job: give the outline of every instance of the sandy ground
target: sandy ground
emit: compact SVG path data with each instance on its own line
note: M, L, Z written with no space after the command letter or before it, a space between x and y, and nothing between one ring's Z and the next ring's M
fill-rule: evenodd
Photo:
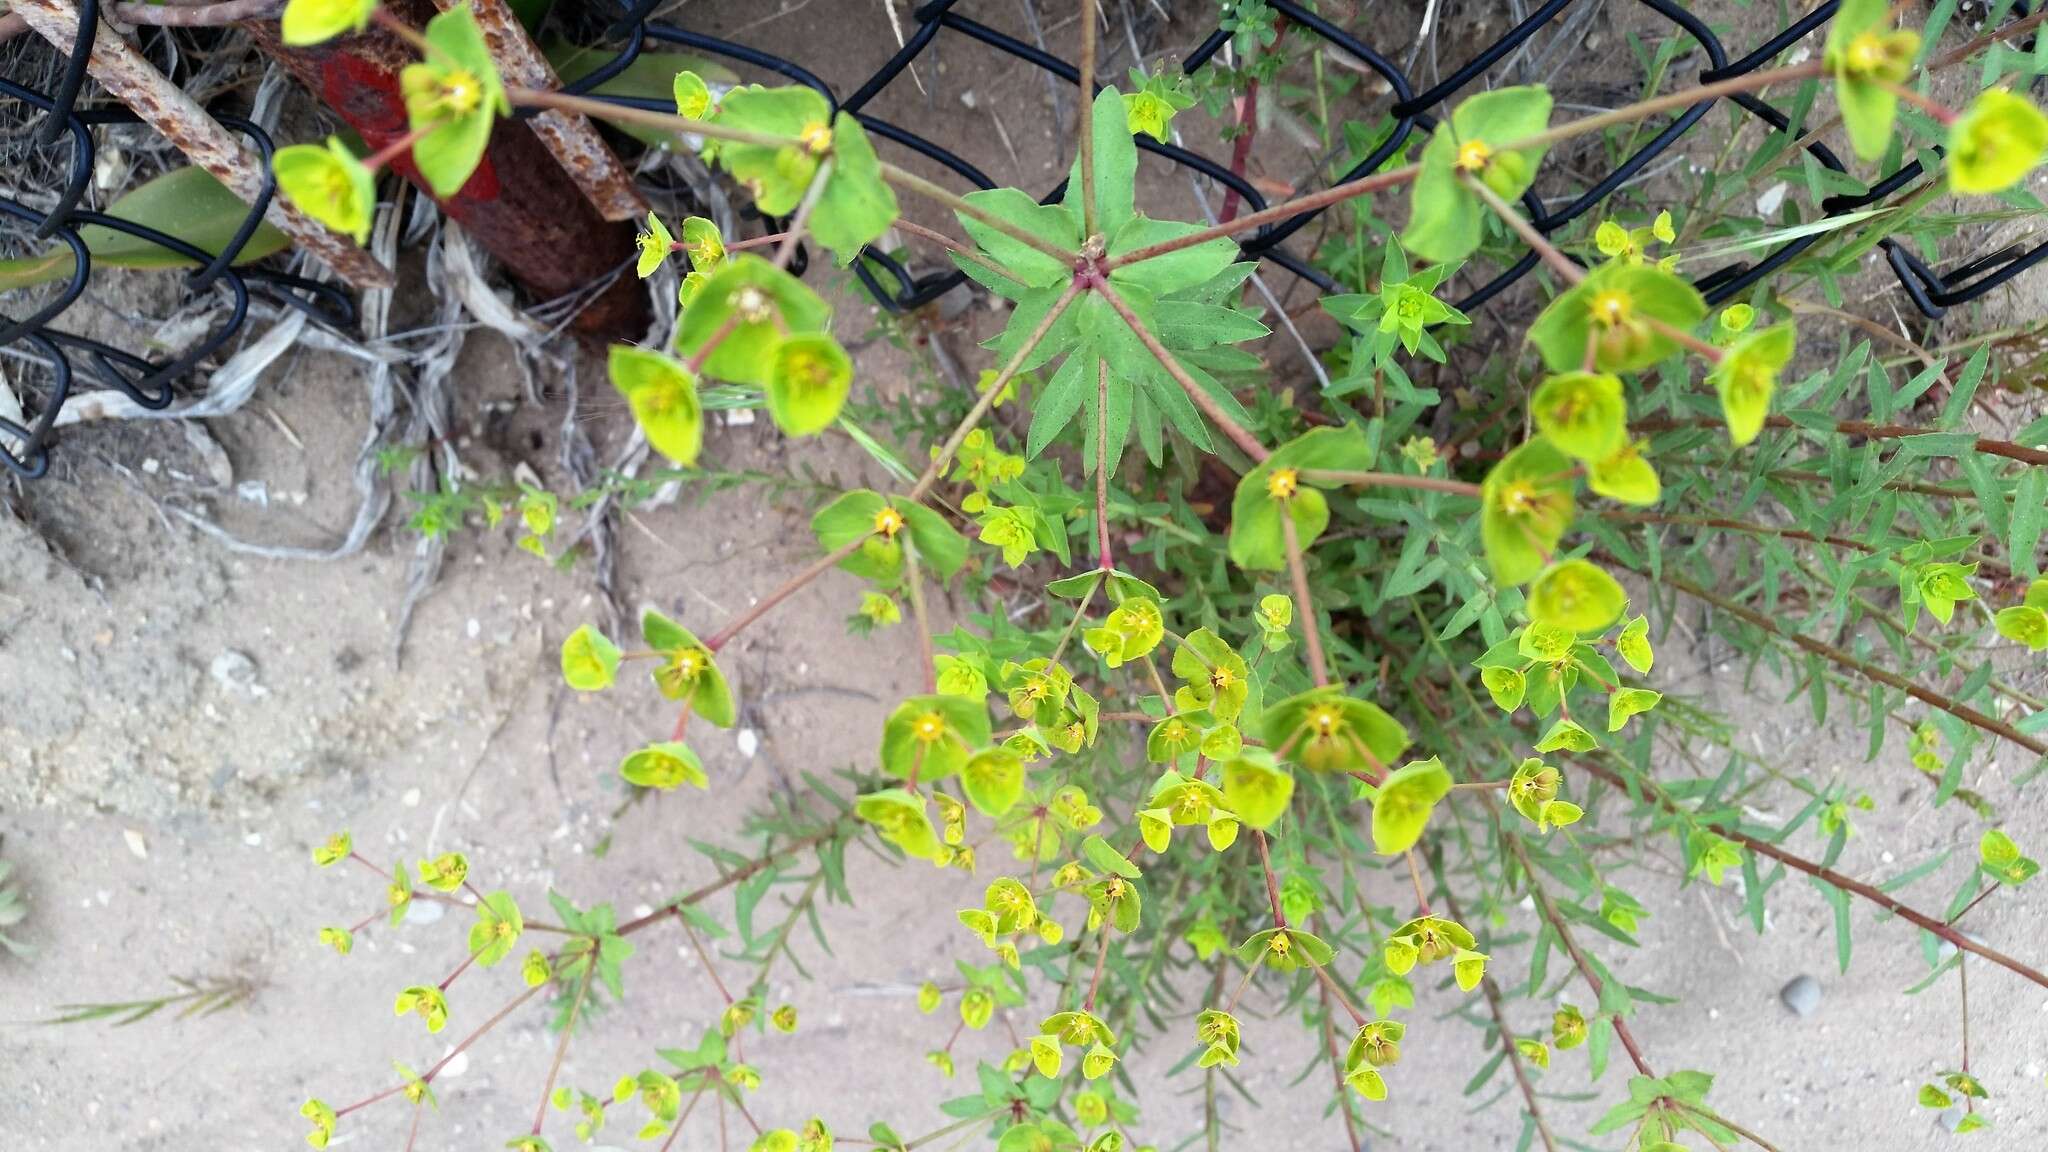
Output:
M749 756L728 733L699 737L713 789L641 806L618 819L613 765L667 715L644 686L586 699L560 689L553 654L565 632L600 612L585 571L557 572L495 536L464 532L395 662L392 642L411 538L386 531L361 555L330 566L243 559L160 517L161 498L197 499L244 537L311 545L339 536L354 508L347 473L367 410L353 365L312 351L294 359L249 410L211 425L238 477L265 481L269 507L203 488L204 464L175 429L92 433L76 467L20 499L36 529L0 516L0 831L32 905L28 960L0 959L0 1149L53 1152L300 1148L299 1101L312 1094L339 1103L385 1086L392 1057L423 1068L449 1048L388 1011L394 989L445 974L463 955L463 914L367 931L346 960L318 945L315 929L373 911L382 889L369 875L313 870L308 849L341 826L375 859L468 852L481 888L507 888L534 909L548 888L631 913L713 875L684 839L717 838L795 773L869 762L881 704L910 689L918 662L904 630L855 641L839 625L858 599L854 580L831 575L747 634L732 657L758 745ZM1633 882L1654 911L1638 952L1594 944L1628 983L1684 1000L1644 1010L1636 1027L1654 1069L1717 1072L1716 1106L1789 1150L1937 1147L1949 1139L1912 1097L1917 1083L1956 1062L1955 984L1901 997L1925 970L1913 932L1857 909L1854 966L1837 972L1828 904L1796 878L1773 890L1769 933L1750 932L1735 890L1678 889L1676 863L1654 856ZM979 885L957 874L898 871L856 852L853 905L823 912L831 953L797 933L808 982L779 967L776 996L799 1007L803 1031L749 1050L765 1077L759 1121L794 1126L815 1112L846 1133L882 1118L908 1135L941 1126L937 1103L966 1089L972 1057L997 1058L1010 1046L999 1028L961 1042L962 1080L946 1082L920 1058L952 1029L912 1007L915 986L977 956L952 923ZM1803 705L1743 690L1740 667L1673 639L1655 685L1744 718L1761 750L1806 773L1852 779L1880 802L1842 858L1845 872L1882 880L1954 846L1958 859L1908 892L1938 907L1972 851L1974 827L1955 806L1935 811L1898 745L1865 764L1860 729L1814 726ZM811 557L805 499L741 491L635 513L619 530L621 599L714 629ZM1521 1125L1503 1077L1468 1099L1459 1091L1485 1057L1471 999L1432 990L1417 1007L1390 1103L1369 1108L1373 1148L1511 1149ZM897 122L945 124L945 138L978 164L1029 186L1058 178L1042 78L951 42L915 87L899 84L876 109ZM672 931L652 931L627 969L627 1003L571 1046L563 1081L599 1093L661 1046L690 1045L719 1004L696 956ZM2003 1147L2047 1145L2048 993L1982 966L1973 969L1972 1066L1986 1082ZM552 1046L537 1012L502 1027L441 1081L443 1107L421 1123L421 1150L492 1148L529 1125ZM1296 1081L1313 1041L1293 1021L1247 1021L1245 1086L1265 1107L1223 1096L1231 1146L1342 1147L1320 1071ZM791 47L842 89L894 47L878 8L852 23L827 0L764 15L748 4L690 6L701 27ZM131 999L170 990L170 976L250 979L260 988L250 1003L204 1019L48 1028L28 1024L67 1002ZM1140 1053L1131 1066L1148 1102L1137 1135L1167 1149L1200 1131L1202 1095L1175 1042ZM762 423L711 435L714 466L782 470L798 457L836 484L881 480L850 444L797 454ZM1541 1083L1556 1130L1577 1133L1623 1092L1619 1066L1589 1086L1582 1053L1562 1053ZM471 431L465 458L488 474L525 462L552 475L554 415L528 412L507 436ZM2048 911L2033 891L1973 913L1972 930L2027 957L2048 937ZM485 334L465 351L459 406L470 415L519 396L502 344ZM1994 752L1969 782L1999 802L2023 844L2043 841L2048 815ZM517 976L500 968L455 985L450 1039L515 993ZM929 367L883 341L867 341L861 372L896 389L931 387ZM336 1147L401 1148L406 1115L392 1107L350 1118ZM1820 1009L1797 1019L1776 998L1802 972L1822 984ZM1186 181L1159 170L1146 178L1164 213L1192 214ZM945 338L973 369L985 316L970 312ZM840 294L840 332L851 341L870 331L866 301ZM1415 14L1390 6L1350 25L1411 30ZM1549 1006L1516 1001L1510 1023L1538 1031ZM677 1146L716 1148L716 1126L702 1119ZM592 416L600 439L621 433L616 407ZM985 18L1021 34L1018 13L993 4ZM1525 958L1503 949L1496 970L1512 978ZM1404 878L1375 880L1397 902ZM1524 908L1502 930L1534 925Z

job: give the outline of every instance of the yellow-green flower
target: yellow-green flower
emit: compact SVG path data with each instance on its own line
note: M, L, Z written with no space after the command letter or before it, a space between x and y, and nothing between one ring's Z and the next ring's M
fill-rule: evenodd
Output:
M430 1033L437 1033L443 1029L447 1021L447 1008L445 996L441 989L433 986L416 985L407 987L397 996L394 1007L395 1015L417 1014L423 1019Z
M352 841L349 831L343 830L332 835L322 844L314 849L312 856L317 866L325 868L347 858L352 852Z
M636 263L636 275L644 280L660 268L675 247L674 237L656 214L650 211L647 218L648 230L638 233L636 240L638 252Z
M1947 154L1950 189L1957 194L1989 194L2013 187L2048 155L2048 118L2028 100L2002 88L1983 91L1950 128Z

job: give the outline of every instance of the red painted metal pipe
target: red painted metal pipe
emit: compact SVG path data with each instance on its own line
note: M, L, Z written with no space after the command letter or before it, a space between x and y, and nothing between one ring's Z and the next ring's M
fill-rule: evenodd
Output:
M480 166L460 191L439 203L443 211L495 257L527 293L540 301L570 295L627 266L635 254L633 223L606 221L524 121L499 121ZM265 55L275 58L355 130L373 151L406 134L408 123L399 83L400 69L417 59L413 48L375 25L362 34L303 48L283 46L275 19L242 24ZM647 299L628 268L581 313L573 326L583 333L606 338L638 337L647 321ZM394 0L385 7L408 24L421 27L436 12L429 0ZM432 195L407 154L389 166L426 194Z

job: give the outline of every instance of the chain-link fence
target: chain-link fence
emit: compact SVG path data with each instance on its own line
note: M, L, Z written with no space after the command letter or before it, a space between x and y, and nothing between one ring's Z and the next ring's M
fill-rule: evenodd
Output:
M80 207L94 164L94 128L133 119L127 112L77 109L86 45L98 14L96 0L82 0L80 40L53 90L43 93L0 78L0 94L43 111L37 145L70 149L69 181L47 211L0 197L0 223L65 243L75 262L67 286L27 317L0 314L0 348L12 348L44 368L46 380L19 422L0 415L13 444L0 437L0 462L23 477L45 472L52 422L82 375L155 409L170 402L172 385L232 338L246 320L252 287L343 330L355 324L351 297L334 286L254 266L235 268L235 260L263 217L270 185L228 245L211 257L182 240ZM843 99L805 66L763 50L650 19L660 0L641 0L623 11L605 34L618 54L567 88L587 95L625 71L650 44L670 45L722 58L815 89L858 119L874 136L928 158L982 189L998 183L975 165L924 136L865 111L943 34L968 38L1078 85L1076 65L967 15L974 3L934 0L917 9L899 52ZM54 324L86 288L92 261L78 230L86 224L111 228L182 253L200 266L185 278L188 292L227 291L233 298L227 318L205 338L161 362L66 332ZM1392 101L1390 131L1339 182L1369 174L1438 123L1433 113L1483 84L1487 75L1556 20L1599 0L1548 0L1466 62L1423 91L1379 51L1292 0L1266 0L1266 6L1297 29L1358 60L1384 80ZM1903 290L1924 315L1937 318L1948 307L1977 298L2048 257L2048 245L2009 246L1938 273L1905 245L1888 238L1879 243ZM1674 0L1636 0L1694 42L1709 65L1698 78L1705 84L1763 68L1833 17L1838 1L1829 0L1735 59L1702 19ZM1553 234L1588 213L1667 151L1713 109L1713 100L1686 109L1582 193L1552 211L1531 193L1522 198L1529 219L1540 232ZM965 279L958 271L914 275L886 253L871 251L853 267L879 302L898 311L927 303ZM1266 225L1240 238L1245 255L1279 266L1328 291L1335 283L1286 242L1328 209L1316 209ZM1726 302L1824 239L1823 229L1789 239L1755 261L1732 262L1695 280L1710 302ZM1269 206L1257 187L1222 163L1185 148L1140 136L1141 148L1227 187L1254 213ZM1925 172L1913 159L1857 194L1828 197L1819 207L1828 217L1860 211L1918 186ZM1535 269L1539 257L1531 250L1455 303L1469 312ZM1727 99L1787 137L1805 132L1782 109L1758 96L1740 93ZM1218 27L1180 65L1190 74L1210 65L1230 42L1231 31ZM249 121L221 115L219 121L246 136L267 161L272 142ZM1803 146L1814 162L1845 176L1850 170L1830 148L1814 139ZM672 111L663 101L598 96L625 105Z

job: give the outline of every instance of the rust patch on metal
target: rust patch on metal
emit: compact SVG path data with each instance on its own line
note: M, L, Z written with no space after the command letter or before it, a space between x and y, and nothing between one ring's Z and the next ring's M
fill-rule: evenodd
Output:
M551 109L529 120L532 130L604 218L612 221L640 219L649 210L628 172L587 118ZM468 0L506 85L548 90L559 88L559 79L544 55L533 42L506 0ZM441 0L440 7L449 9L462 0Z
M439 203L442 210L503 265L530 297L546 300L575 294L627 266L633 258L635 229L630 223L606 221L524 120L498 121L483 160L463 189ZM399 83L400 69L417 59L410 47L388 32L373 26L367 32L304 48L283 46L274 21L247 21L240 25L264 54L276 60L356 130L370 149L379 149L407 133L408 123ZM575 320L574 329L593 336L630 338L644 330L649 305L631 272L614 280ZM426 0L391 0L386 8L409 24L421 27L436 9ZM408 153L391 161L390 169L431 197Z
M87 67L94 79L177 147L193 163L210 173L238 198L251 205L260 196L266 177L260 158L120 38L103 27L96 32ZM394 274L349 239L304 215L281 196L272 196L265 218L357 290L389 288L395 285ZM77 34L80 15L72 0L15 0L10 6L33 30L64 52L69 52Z

